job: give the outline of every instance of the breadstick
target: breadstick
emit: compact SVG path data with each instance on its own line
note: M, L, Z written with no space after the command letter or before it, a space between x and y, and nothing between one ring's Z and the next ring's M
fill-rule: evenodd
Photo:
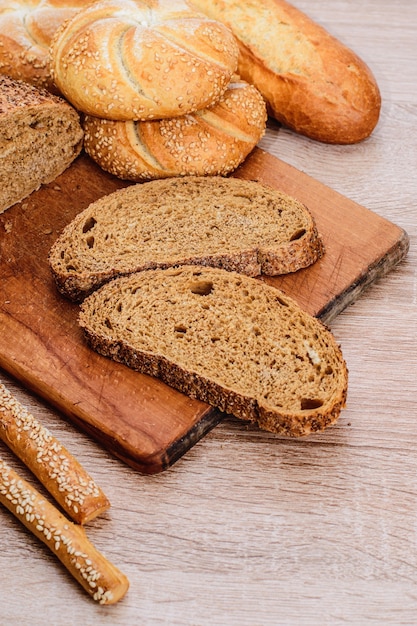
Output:
M25 407L20 404L0 382L0 437L34 474L50 493L67 514L77 523L84 524L100 514L110 506L110 502L94 481L79 463L59 442Z
M101 604L114 604L124 596L128 589L129 583L128 579L95 548L88 539L83 527L70 521L54 506L49 502L33 487L0 458L0 502L6 506L24 525L28 529L46 545L58 558L72 575L95 601Z

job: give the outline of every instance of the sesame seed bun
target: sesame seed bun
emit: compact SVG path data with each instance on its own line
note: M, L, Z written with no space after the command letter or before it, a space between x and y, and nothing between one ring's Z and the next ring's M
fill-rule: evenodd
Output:
M105 170L123 179L137 181L188 175L226 175L235 169L252 150L264 134L267 116L265 103L256 88L237 78L230 83L225 93L215 105L192 115L144 122L121 122L105 120L87 116L84 121L84 147L88 154Z
M183 0L155 0L151 3L138 0L102 0L89 5L62 25L55 35L51 45L51 70L55 83L66 98L80 111L101 118L117 120L142 120L166 118L182 115L207 107L216 102L225 90L237 66L238 48L233 35L226 26L195 11Z

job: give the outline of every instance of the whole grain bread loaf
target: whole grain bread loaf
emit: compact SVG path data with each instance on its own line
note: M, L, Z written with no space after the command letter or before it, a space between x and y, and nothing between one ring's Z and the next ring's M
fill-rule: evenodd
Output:
M239 47L238 71L241 77L257 87L267 102L270 114L290 129L316 140L330 143L351 144L362 140L369 136L375 127L379 118L381 103L379 88L372 72L361 58L312 19L285 0L191 0L194 6L212 18L221 21L231 29L237 39Z
M305 206L292 197L254 181L248 181L236 178L190 176L158 180L130 186L112 193L91 204L66 227L51 249L49 261L58 289L70 299L80 300L94 289L115 276L153 268L189 264L217 266L255 276L261 273L272 275L291 272L315 262L323 253L323 245L312 216Z
M5 76L0 76L0 177L1 181L0 192L0 213L25 198L42 185L52 181L67 168L81 151L83 138L83 133L78 114L66 101L44 90L39 89L23 81L18 81Z
M236 77L229 85L226 91L215 104L208 108L189 115L166 119L139 122L106 120L86 115L83 124L85 134L84 147L88 154L105 170L123 179L134 181L142 181L182 175L225 175L237 168L257 144L264 134L267 116L265 102L256 88Z
M237 67L238 49L234 36L226 26L193 9L186 0L98 0L89 4L61 26L55 34L50 49L52 75L55 83L67 99L80 111L100 118L119 120L139 120L167 118L182 115L210 106L217 101L226 88Z
M81 306L79 322L91 347L100 353L141 372L157 377L191 397L204 401L234 416L257 423L261 429L292 436L299 436L322 430L337 419L346 400L348 379L346 365L339 347L330 331L281 292L254 278L216 268L184 266L165 270L150 270L114 279L88 297Z

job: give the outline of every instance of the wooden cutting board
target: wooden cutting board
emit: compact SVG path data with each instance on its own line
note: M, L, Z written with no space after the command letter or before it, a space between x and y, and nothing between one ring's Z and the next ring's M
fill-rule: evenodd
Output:
M86 155L81 155L64 174L0 216L0 366L54 406L77 425L89 433L123 461L145 473L160 472L171 465L223 418L222 414L204 403L192 400L152 378L133 371L96 354L86 346L77 324L78 306L70 303L57 293L46 261L50 247L64 226L92 201L128 184L102 172ZM327 322L358 297L365 287L392 269L408 252L408 237L403 230L267 153L256 149L234 175L244 178L256 179L289 193L305 203L314 215L326 246L326 255L312 267L282 278L266 279L269 283L282 289L307 310Z

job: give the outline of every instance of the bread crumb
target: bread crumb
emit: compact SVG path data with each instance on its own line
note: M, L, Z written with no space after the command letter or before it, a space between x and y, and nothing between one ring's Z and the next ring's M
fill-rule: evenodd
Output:
M12 221L8 220L4 222L4 229L6 233L11 233L13 228L13 224Z

